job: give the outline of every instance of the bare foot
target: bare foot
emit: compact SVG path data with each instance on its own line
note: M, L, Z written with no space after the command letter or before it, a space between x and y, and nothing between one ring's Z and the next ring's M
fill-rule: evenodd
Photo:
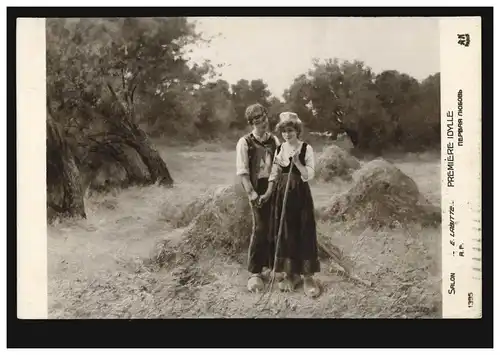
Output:
M283 280L284 276L283 273L279 272L274 273L271 269L265 268L262 273L262 277L266 280L271 280L273 276L274 275L275 275L274 277L275 281L279 282L279 281Z
M310 276L305 276L304 279L304 291L306 295L313 298L319 296L321 292L321 290L318 283Z
M263 290L264 288L264 284L262 280L262 278L260 274L252 274L249 279L247 283L247 289L251 292L259 292Z

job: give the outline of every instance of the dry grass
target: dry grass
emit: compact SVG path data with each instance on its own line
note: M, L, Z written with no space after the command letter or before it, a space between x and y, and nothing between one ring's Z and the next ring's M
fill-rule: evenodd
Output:
M159 255L158 250L175 250L194 229L196 217L208 205L192 203L200 196L208 196L219 187L234 184L234 151L214 151L204 147L197 149L170 148L162 152L176 183L174 190L155 186L129 189L91 196L86 202L88 221L65 221L48 229L49 279L49 315L53 318L145 318L210 317L274 317L401 318L440 317L440 283L440 228L410 224L391 229L362 229L351 223L324 221L318 223L319 232L331 238L331 242L342 250L357 275L374 283L372 288L354 284L329 271L329 264L324 260L318 277L324 288L324 294L317 300L309 300L299 287L296 293L286 295L274 292L266 307L256 304L259 296L246 293L245 250L236 258L208 247L198 254L174 264L167 254L161 256L170 268L152 268L145 262ZM439 159L426 159L416 156L408 160L393 161L395 165L414 180L425 198L438 206L440 200ZM317 209L327 206L332 196L346 192L353 184L346 182L331 184L317 182L312 187ZM229 222L211 220L213 230ZM216 206L216 211L233 207L224 204ZM198 220L201 230L204 225Z

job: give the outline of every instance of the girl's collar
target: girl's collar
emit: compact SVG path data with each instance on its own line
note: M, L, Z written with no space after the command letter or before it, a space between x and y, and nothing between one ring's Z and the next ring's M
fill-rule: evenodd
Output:
M302 145L304 142L300 140L299 141L298 139L297 144L296 146L292 146L288 141L285 141L285 145L286 144L290 147L297 148L301 146L302 146Z

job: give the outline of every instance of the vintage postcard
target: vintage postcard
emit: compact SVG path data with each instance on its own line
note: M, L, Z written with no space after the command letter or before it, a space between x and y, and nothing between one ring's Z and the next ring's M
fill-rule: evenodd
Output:
M101 18L24 18L17 21L18 179L18 317L22 319L251 318L482 318L481 224L481 17L105 17Z

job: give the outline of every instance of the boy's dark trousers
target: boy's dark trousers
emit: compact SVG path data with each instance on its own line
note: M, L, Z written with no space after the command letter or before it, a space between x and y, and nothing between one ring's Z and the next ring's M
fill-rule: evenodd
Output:
M273 253L271 239L269 233L270 233L271 203L272 199L270 198L259 207L257 207L256 203L252 203L252 212L254 216L255 226L250 242L248 254L248 271L251 273L261 273L263 267L272 268L271 262ZM268 178L263 179L259 179L255 190L259 196L264 194L266 192L268 185Z

